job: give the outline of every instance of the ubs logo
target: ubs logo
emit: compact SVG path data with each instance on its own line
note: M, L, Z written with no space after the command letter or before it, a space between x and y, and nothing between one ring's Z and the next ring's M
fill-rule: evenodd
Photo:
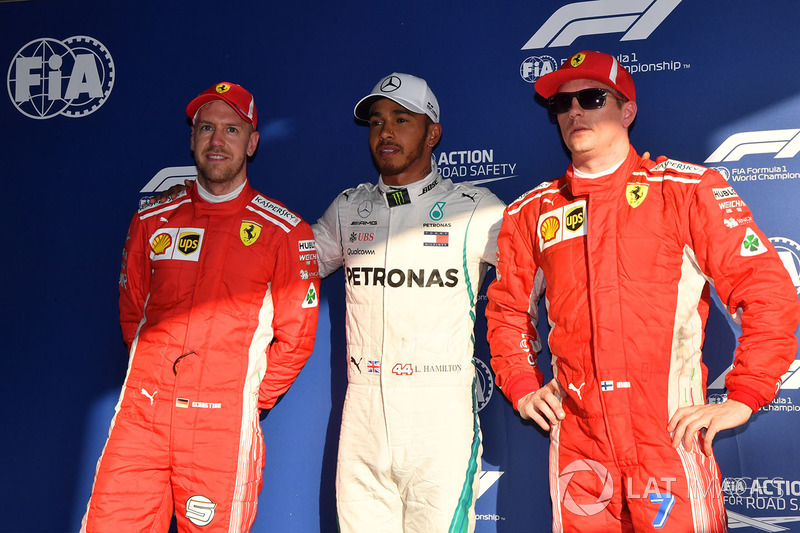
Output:
M190 255L196 252L199 248L200 236L198 233L182 233L179 238L177 248L179 251L185 255Z
M349 239L350 242L370 242L374 240L374 233L368 232L352 232Z
M585 219L583 206L579 206L566 213L565 227L569 230L573 232L577 231L583 226Z
M23 114L34 119L45 119L60 115L71 117L81 117L91 114L102 106L110 94L113 87L115 74L113 59L104 45L96 39L86 36L74 36L61 41L50 38L35 39L22 47L13 58L9 68L7 82L9 96L17 109Z

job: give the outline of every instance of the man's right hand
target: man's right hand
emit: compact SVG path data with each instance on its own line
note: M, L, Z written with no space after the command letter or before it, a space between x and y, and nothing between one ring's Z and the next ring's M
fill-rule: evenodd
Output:
M178 194L185 190L187 190L193 186L195 180L184 179L184 185L175 185L164 191L162 191L160 195L151 197L149 201L151 205L153 204L167 202L177 197Z
M518 401L517 408L523 418L532 420L545 430L549 431L553 425L564 419L565 415L562 405L562 398L568 396L557 380L554 379L539 389L525 396Z

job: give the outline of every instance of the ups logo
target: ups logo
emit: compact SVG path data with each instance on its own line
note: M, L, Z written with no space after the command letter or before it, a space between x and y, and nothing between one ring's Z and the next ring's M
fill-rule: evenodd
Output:
M198 251L200 240L200 235L197 233L182 233L178 240L177 249L185 255L190 255Z
M585 221L584 206L578 206L568 212L565 217L565 225L568 230L574 232L580 229L583 225Z

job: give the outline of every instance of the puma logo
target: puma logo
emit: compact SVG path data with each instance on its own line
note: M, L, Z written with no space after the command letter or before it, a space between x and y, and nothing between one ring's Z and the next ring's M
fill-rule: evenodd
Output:
M361 357L357 363L353 356L351 356L350 361L356 366L358 371L359 371L359 374L361 374L360 363L363 360L363 356L362 359Z
M154 397L157 393L157 391L156 391L151 395L144 389L142 388L140 393L150 399L150 405L153 405Z
M582 396L581 389L585 386L585 382L584 382L579 386L581 387L576 388L571 382L569 385L569 390L575 391L578 395L579 399L582 400Z

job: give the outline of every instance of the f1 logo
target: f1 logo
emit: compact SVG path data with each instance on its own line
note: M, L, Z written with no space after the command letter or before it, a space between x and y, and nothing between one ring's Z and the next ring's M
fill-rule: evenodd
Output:
M579 36L625 32L620 41L639 40L646 39L677 6L682 0L595 0L574 3L563 6L555 12L523 46L522 50L536 49L549 47L570 46Z
M741 132L730 136L706 159L706 163L739 161L743 156L753 154L775 154L774 159L795 157L800 150L800 129L783 129L776 130Z

